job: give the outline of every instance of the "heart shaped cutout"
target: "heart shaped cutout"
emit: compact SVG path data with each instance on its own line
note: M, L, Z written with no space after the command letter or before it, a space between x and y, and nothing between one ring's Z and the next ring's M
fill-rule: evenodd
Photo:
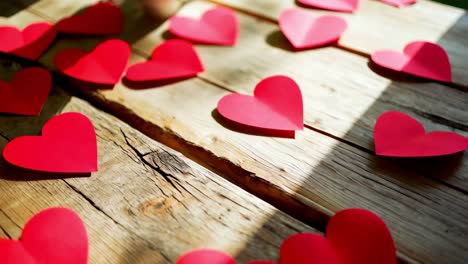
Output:
M389 5L397 7L401 7L414 4L415 2L416 4L416 0L380 0L380 1Z
M146 81L152 81L183 78L194 77L199 73L205 71L196 51L191 43L183 40L173 39L175 40L167 40L153 50L151 58L149 61L135 64L128 69L125 78L133 82Z
M42 129L42 136L24 136L16 138L9 142L5 147L3 151L3 155L6 161L16 166L32 170L49 172L64 173L87 173L97 171L97 145L95 131L93 125L89 119L81 113L70 112L55 116L46 122Z
M234 258L228 254L218 250L208 249L201 249L197 250L191 251L180 256L176 262L176 264L235 264ZM269 261L252 261L245 264L275 264L275 262Z
M374 133L375 151L377 155L396 157L425 157L449 155L463 151L467 148L467 139L460 135L450 132L443 132L439 131L426 133L423 125L411 117L403 113L395 111L387 111L378 118L374 128Z
M349 12L351 13L357 10L359 5L359 0L298 0L299 3L312 7L334 11L345 12Z
M200 249L198 250L190 251L179 257L175 263L178 264L235 264L235 260L229 255L221 251L210 249Z
M31 23L21 31L18 28L10 26L4 26L0 27L0 52L11 54L17 56L31 60L36 60L49 46L53 41L57 33L56 29L51 23L45 22Z
M217 110L223 117L234 122L259 129L275 130L280 131L294 131L303 129L303 108L302 95L298 85L290 77L277 75L269 77L263 80L256 86L253 97L236 93L224 96L218 103Z
M71 34L99 35L120 34L123 29L123 15L120 7L110 2L99 2L87 8L82 14L78 14L61 20L57 23L56 27L59 32Z
M292 45L297 49L313 48L336 42L347 28L347 23L343 18L331 15L315 16L307 11L297 8L293 8L291 9L287 9L282 12L279 19L279 25L283 33Z
M4 82L0 81L0 94L2 95L0 98L0 112L5 113L21 115L31 115L35 116L39 115L43 106L46 101L52 86L52 78L50 74L47 70L37 67L33 67L31 68L27 68L20 71L16 74L10 82Z
M371 57L372 62L382 67L401 72L425 78L446 82L451 82L452 80L451 68L449 58L447 54L443 48L437 44L424 41L415 41L406 45L403 53L389 50L385 50L374 52Z
M330 219L326 228L326 237L317 234L309 233L305 233L294 235L285 240L280 249L280 264L345 264L361 264L366 263L397 264L396 250L393 240L389 231L384 222L376 215L368 210L353 208L343 210L337 213Z
M49 208L38 213L29 220L24 227L20 241L5 239L0 239L0 255L3 264L57 264L61 263L74 264L84 264L88 263L88 238L85 226L79 216L72 210L65 208Z
M205 12L200 19L196 19L192 18L175 16L170 19L169 24L169 31L174 35L197 43L208 44L233 46L236 43L239 31L239 23L237 18L235 12L230 9L223 7L216 7Z
M124 41L117 39L112 39L100 43L94 50L89 53L80 49L70 49L59 52L54 59L54 64L57 69L64 74L70 77L83 81L96 84L109 85L114 85L119 82L127 66L131 52L130 46Z

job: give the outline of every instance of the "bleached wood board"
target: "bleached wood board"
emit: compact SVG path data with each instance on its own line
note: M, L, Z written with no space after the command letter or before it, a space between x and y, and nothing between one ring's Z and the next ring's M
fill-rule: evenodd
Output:
M66 178L67 174L50 174L18 169L4 162L0 163L0 228L2 237L19 238L22 227L33 214L47 207L62 206L73 208L84 219L90 238L90 263L173 263L178 256L187 251L202 247L216 248L228 252L243 262L256 259L277 259L279 246L285 238L298 232L318 232L312 228L286 215L275 208L172 150L149 138L115 118L96 109L87 103L68 94L59 89L55 89L40 117L0 116L0 152L8 139L23 135L39 135L43 123L50 117L57 113L73 111L81 112L89 117L95 126L99 149L99 171L87 177Z
M368 67L366 58L331 47L297 53L286 50L285 39L273 38L268 43L264 40L275 31L275 26L245 15L239 14L242 31L238 44L234 47L196 46L207 70L199 76L231 91L252 94L255 86L261 79L271 75L280 74L286 75L296 80L300 86L303 94L305 113L305 124L370 151L374 151L373 136L373 127L376 119L385 111L396 110L407 113L422 122L428 131L453 131L468 137L468 93L436 83L421 81L417 82L391 81L376 74ZM409 169L421 169L422 173L445 182L468 193L468 159L464 158L458 161L454 175L447 177L439 177L443 170L428 169L420 166L413 166L409 163ZM168 25L166 23L137 42L132 47L148 57L155 44L163 41ZM183 15L198 16L213 5L200 2L195 2L188 5L179 12Z
M201 77L235 92L252 93L256 83L265 77L275 74L285 74L296 80L303 90L305 111L305 124L341 139L369 150L373 152L373 125L378 116L387 110L397 110L409 114L423 123L428 131L452 131L468 136L468 95L463 91L432 82L420 81L392 81L377 74L368 67L366 58L331 47L297 53L290 52L285 39L277 34L276 25L238 13L241 23L241 34L238 45L233 47L196 46L207 70ZM149 56L155 45L163 41L167 30L167 22L157 28L158 23L150 25L139 6L127 1L125 10L127 21L122 38L133 44L136 52ZM409 170L418 170L423 174L442 181L456 188L468 193L468 159L449 158L447 162L443 160L430 167L409 164L404 164ZM178 13L182 15L197 16L214 5L197 1L189 4ZM73 42L60 42L61 48L72 47L79 47L91 49L100 39L73 39ZM62 14L73 13L70 7L58 8L66 10L56 14L51 5L36 6L34 10L55 14L56 21ZM441 176L444 171L438 168L445 163L451 164L455 168L449 177ZM9 20L21 24L28 20L21 13ZM42 61L52 61L54 52L50 52L43 57ZM89 1L78 1L81 7Z
M454 83L468 87L468 63L468 37L468 17L465 10L428 0L418 0L416 4L401 8L396 8L374 0L361 0L359 9L353 14L347 14L316 9L308 8L311 13L319 15L326 14L334 14L344 17L348 23L348 28L339 41L339 46L360 53L369 55L378 50L385 49L392 49L402 51L404 46L411 41L422 40L436 42L443 46L449 55L451 63ZM220 3L267 19L272 22L276 22L282 10L293 7L297 7L293 0L260 0L256 1L242 0L210 0L213 2Z
M304 206L310 210L294 210L294 215L310 222L316 221L316 211L327 213L348 207L360 206L372 209L383 216L389 224L396 239L400 252L405 256L419 260L446 261L459 262L463 260L462 252L466 251L459 235L464 233L466 204L466 195L433 181L398 168L398 164L373 157L367 153L311 131L300 132L296 140L262 138L229 131L206 114L215 108L217 100L227 92L199 80L191 80L159 89L135 91L120 86L112 91L82 91L87 98L102 107L106 108L153 137L176 148L209 167L220 172L244 188L283 207ZM50 59L56 51L52 50L40 61L50 66ZM56 49L77 44L61 42ZM439 256L434 252L445 252L447 256ZM421 223L414 223L414 219L421 219ZM143 58L135 56L133 60L142 60ZM449 230L447 235L439 230ZM435 205L432 201L440 202Z

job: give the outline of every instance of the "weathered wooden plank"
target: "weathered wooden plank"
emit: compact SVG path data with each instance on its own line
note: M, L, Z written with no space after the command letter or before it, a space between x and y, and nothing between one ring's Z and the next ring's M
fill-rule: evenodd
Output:
M2 212L21 228L25 221L35 212L42 208L50 206L68 206L77 210L84 219L90 232L92 263L172 263L183 252L199 247L213 247L229 252L242 262L255 259L277 259L279 245L286 237L295 233L315 230L289 217L262 201L168 148L148 138L117 119L98 111L80 99L74 98L59 89L55 89L40 117L0 116L0 134L10 139L21 135L39 134L43 122L56 113L74 111L86 114L95 125L99 149L99 172L87 177L33 181L37 179L65 176L25 171L1 164L0 177L0 226L6 229L13 237L17 237L17 228L5 221ZM5 143L3 138L1 149Z
M43 209L50 207L62 206L73 208L81 217L86 225L90 240L90 263L125 263L125 258L136 258L138 255L138 251L144 249L150 254L160 263L164 258L158 251L152 250L147 244L134 234L118 224L94 207L83 197L79 194L66 182L60 179L46 180L38 180L34 181L29 175L21 174L6 168L6 164L2 161L0 165L0 227L3 232L2 237L16 239L20 237L22 228L32 215ZM4 138L0 138L0 148L2 150L7 141Z
M348 49L367 54L382 49L390 49L401 50L408 42L416 40L424 40L437 42L447 50L452 64L454 82L468 87L467 65L468 53L466 48L468 44L468 16L463 9L458 8L426 0L420 0L414 5L398 9L374 0L361 0L359 10L354 14L334 13L343 17L349 22L349 27L340 40L339 45ZM210 0L215 2L248 12L275 22L283 9L297 6L292 0L260 0L256 1L242 0ZM330 13L329 11L310 9L311 13L319 14Z
M465 246L460 235L466 233L466 206L467 196L443 185L401 168L395 164L311 131L300 132L295 140L287 139L275 139L242 134L226 129L210 116L218 100L228 92L196 79L156 89L132 90L120 85L111 91L82 91L89 99L113 112L151 136L185 153L224 175L248 190L257 193L270 201L287 206L305 206L310 209L291 212L296 216L315 224L316 211L335 211L349 207L366 207L382 215L390 227L402 254L421 261L451 262L456 263L464 259ZM134 56L133 60L142 61L141 57Z
M402 254L423 262L463 262L465 246L460 235L466 233L468 227L466 217L468 197L464 194L404 169L400 168L398 164L381 159L320 134L307 130L297 134L296 139L276 139L238 133L225 128L210 115L218 100L228 93L197 79L155 89L136 91L120 86L111 91L85 92L90 98L153 137L197 159L213 169L218 171L243 187L264 197L270 201L288 206L299 202L310 209L291 212L296 216L316 224L315 211L335 211L350 207L362 207L371 209L383 217L389 225Z
M275 139L237 133L223 127L209 115L215 107L218 100L228 92L196 79L156 89L132 90L120 85L111 91L80 91L87 97L154 137L219 171L246 189L280 205L301 205L310 208L292 213L313 223L316 211L336 211L343 208L360 206L376 211L387 221L397 242L398 248L402 254L419 261L447 263L463 263L466 247L463 234L467 233L466 208L467 195L399 167L395 162L381 159L320 134L310 131L299 132L296 139ZM56 51L52 50L42 58L42 62L50 66L50 59ZM56 48L74 45L68 42L61 42ZM134 56L133 60L142 61L142 57Z
M251 94L257 82L267 76L275 74L285 74L299 82L304 98L305 124L367 149L373 152L373 128L375 120L385 111L396 110L409 114L421 121L428 131L442 130L455 132L468 136L468 96L465 92L436 83L422 82L391 81L375 73L368 67L366 58L331 47L295 53L285 50L285 39L272 37L268 42L264 41L275 32L275 25L259 21L254 18L240 14L241 32L239 43L233 48L202 46L197 47L207 70L201 77L236 92ZM134 44L134 48L148 56L156 43L163 41L164 33L167 29L167 23ZM452 177L442 179L447 183L468 192L468 159L463 159ZM213 5L202 3L192 3L179 12L185 15L198 15ZM440 179L441 170L427 170L424 174Z
M285 39L279 35L276 26L239 13L242 30L238 45L234 48L226 47L198 46L197 48L207 69L201 76L208 80L237 92L251 93L259 79L274 74L285 74L296 80L302 88L305 108L305 123L309 126L373 151L373 125L378 116L387 110L398 110L409 114L421 121L428 131L441 130L452 131L468 136L468 111L468 95L464 92L435 83L412 81L391 81L373 72L368 66L366 58L331 47L297 53L290 52ZM123 37L131 43L138 39L133 46L137 50L148 57L156 44L162 42L167 28L167 22L151 32L141 13L137 12L138 8L127 2L126 17L133 23L127 23ZM468 193L468 159L463 159L455 166L454 175L440 178L441 170L417 166L407 165L411 169L422 170L423 174L443 181ZM179 14L197 16L213 5L200 2L195 2L182 9ZM80 39L73 42L60 42L61 48L70 47L93 47L98 40ZM42 57L42 61L52 61L52 56L56 53L49 53ZM135 37L138 28L144 28L149 32L146 36L142 33ZM45 6L42 11L53 12L53 8Z
M337 13L348 21L349 27L340 40L339 45L345 48L368 54L381 49L390 49L401 50L409 42L415 40L425 40L437 42L443 46L447 51L451 60L454 82L468 87L467 65L468 53L465 47L468 46L468 39L464 36L468 35L468 17L464 10L427 0L421 0L415 5L399 9L371 0L363 0L359 11L354 14ZM55 23L63 17L69 16L95 2L94 0L65 1L53 0L42 0L34 3L27 9ZM295 6L294 1L284 0L277 1L267 0L252 1L242 0L210 0L259 15L272 21L276 21L280 13L283 9ZM123 7L125 12L133 15L125 17L133 20L135 16L150 21L144 14L142 8L129 0L118 1ZM131 21L127 21L128 26L124 34L134 34ZM322 14L330 11L311 9L312 13ZM146 31L140 28L140 32Z

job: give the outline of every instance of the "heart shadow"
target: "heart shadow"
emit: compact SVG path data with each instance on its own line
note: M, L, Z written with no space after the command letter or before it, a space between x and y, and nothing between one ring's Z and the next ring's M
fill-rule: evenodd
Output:
M281 30L278 29L273 31L267 35L266 40L265 38L266 43L272 47L284 50L284 51L293 52L297 52L310 50L314 50L326 47L333 46L337 46L338 44L338 40L334 42L311 48L295 48L288 40L281 31Z
M18 167L7 162L2 158L0 161L0 178L5 180L14 181L27 181L48 180L52 180L70 178L81 178L90 177L92 173L60 173L50 172L36 171Z
M122 84L123 84L129 88L137 90L155 88L157 88L168 85L178 82L183 81L194 78L193 76L191 77L173 78L161 80L147 81L133 81L128 79L124 77L122 80Z
M268 129L257 128L232 121L225 118L215 109L214 109L211 114L214 120L216 121L225 128L233 131L245 134L256 136L273 137L284 138L288 138L295 139L295 131Z
M371 60L369 60L368 65L369 68L375 73L383 77L390 79L394 81L404 82L417 83L421 83L428 82L428 80L424 78L401 72L386 68L378 65Z
M64 84L69 87L73 87L72 90L77 90L75 89L82 90L111 90L116 86L114 85L93 83L81 80L76 79L68 76L60 72L54 70L53 74L54 80L58 83L62 85Z
M375 160L377 166L386 166L385 164L390 163L406 171L415 173L426 176L431 178L440 180L444 179L448 179L452 176L463 167L463 162L464 152L460 152L449 155L432 157L412 158L384 157Z

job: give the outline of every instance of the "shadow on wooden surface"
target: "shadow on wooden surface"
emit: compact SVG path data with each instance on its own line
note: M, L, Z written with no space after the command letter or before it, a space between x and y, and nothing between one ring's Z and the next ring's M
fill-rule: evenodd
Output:
M1 1L0 2L0 17L8 17L12 16L23 9L25 9L29 6L39 1L40 0L12 0L14 1L8 0L3 0Z
M129 88L137 90L146 89L158 88L162 87L178 82L190 79L195 77L185 77L181 78L174 78L162 80L150 81L132 81L125 78L122 79L122 83Z
M43 124L52 117L59 113L68 102L70 100L71 96L60 89L53 87L47 100L43 107L39 116L24 116L0 114L0 134L8 134L12 133L15 137L25 135L36 135L40 134ZM7 81L11 79L13 75L22 69L34 65L29 62L21 63L17 63L22 60L1 57L2 62L0 66L0 80ZM21 127L21 130L16 128Z
M71 178L75 178L90 177L92 173L55 173L36 171L26 169L15 166L10 164L3 159L0 162L0 179L12 181L28 181L47 180ZM3 151L3 148L1 148L0 151Z
M376 192L388 197L388 207L375 212L385 220L386 212L397 210L399 205L409 208L418 213L427 216L431 219L442 219L441 214L447 216L453 215L454 220L457 214L466 214L468 207L453 204L449 195L444 196L439 189L447 187L455 190L464 196L468 195L468 159L466 153L460 153L441 157L408 159L379 157L369 151L368 157L356 157L367 163L366 167L359 168L359 175L386 176L377 179L374 186L367 186ZM465 239L457 235L460 231L467 232L468 220L464 222L451 221L446 222L444 226L434 227L428 222L420 221L420 230L407 230L397 222L387 224L391 226L392 237L401 244L407 241L420 241L418 245L407 245L406 249L399 247L399 263L411 263L415 260L430 263L464 263L464 258L460 246L468 253L468 244L461 242ZM362 131L362 127L368 126L363 120L376 119L380 114L382 108L378 105L389 101L385 98L394 97L402 87L397 82L416 83L429 82L421 78L387 71L369 63L369 67L376 73L395 81L389 85L377 100L368 108L343 137L344 142L337 142L336 146L327 155L309 174L313 175L321 171L326 171L338 162L345 168L351 168L354 160L346 160L343 155L343 151L353 152L355 149L345 142L353 143L354 135ZM279 30L271 32L265 40L271 46L292 52L294 50ZM466 25L467 14L440 38L438 42L443 45L448 35L465 33L468 29ZM445 120L443 116L431 116L431 121L436 125L443 124L468 133L468 123L461 124L454 124ZM420 234L440 231L449 234L456 234L448 237L449 243L424 239ZM310 181L305 180L310 186L304 185L296 190L296 195L321 199L319 194L315 196ZM303 219L298 217L302 220L324 232L327 222L322 219ZM359 181L348 176L345 170L335 171L329 175L322 174L321 177L340 177L350 182ZM385 189L384 185L378 182L389 181L397 186L400 197L392 196ZM425 201L433 201L434 205L423 210L421 206ZM346 192L357 196L366 195L350 188ZM368 208L368 203L353 204L353 207ZM346 207L328 207L328 209L336 212ZM368 137L368 146L373 150L373 139ZM289 213L296 217L303 215L301 211ZM240 252L235 258L244 259L244 252ZM271 221L275 221L274 217L267 222L263 228L267 229ZM466 47L460 47L460 51L466 57ZM425 248L431 248L425 255L420 254ZM337 200L345 201L347 197L336 197ZM468 94L464 99L468 110ZM433 181L429 184L423 178L429 178ZM275 203L278 208L284 209L283 205ZM259 228L258 232L259 236L263 231ZM418 113L424 115L427 119L427 113ZM453 178L457 172L459 178ZM419 195L426 197L420 200ZM412 116L418 120L418 115ZM407 249L412 247L413 251ZM444 181L448 179L453 181ZM265 199L271 202L269 198Z
M220 115L218 111L215 108L210 115L221 125L225 128L237 132L254 136L276 137L283 138L295 138L295 131L286 131L270 129L256 129L249 126L238 123L227 119Z
M410 230L396 220L386 223L392 226L392 234L405 248L400 248L403 259L414 259L431 262L463 263L463 253L468 250L465 238L467 223L454 221L467 213L465 208L450 197L454 192L444 193L445 187L457 186L457 192L467 195L467 180L461 179L451 185L437 180L431 182L425 178L435 178L429 174L433 172L436 180L440 175L438 171L445 173L443 177L450 178L455 171L446 171L446 167L456 166L461 170L468 170L466 157L460 155L448 158L424 159L410 164L394 159L381 158L369 153L363 152L346 143L337 141L334 147L320 163L314 166L313 170L307 172L310 178L298 183L302 187L296 188L294 197L280 189L269 190L249 189L250 192L271 203L293 216L324 231L328 214L321 211L305 212L300 210L312 210L308 204L300 208L291 206L297 204L298 197L307 197L312 202L324 204L327 210L336 211L349 207L348 196L363 197L358 203L352 204L353 207L375 207L375 203L366 199L366 195L371 192L388 198L388 202L374 211L386 220L388 214L398 215L402 208L407 215L402 215L402 222L420 222L418 228ZM60 109L62 103L67 101L67 96L56 95L58 103L47 103L44 113L37 122L31 119L16 117L0 117L0 125L1 129L15 126L15 121L26 127L19 134L38 134L44 122ZM366 110L344 137L344 141L353 142L355 136L365 129L369 129L369 124L362 120L375 120L382 108L380 105L396 95L401 88L391 83L377 100ZM273 226L278 222L279 213L267 219L262 227L255 231L255 235L235 257L239 260L255 260L255 251L258 247L258 241L268 241L268 236L274 236ZM328 178L329 182L338 181L350 183L348 188L338 190L333 205L322 199L328 195L315 193L314 184L321 185L320 179ZM145 35L152 26L144 27L140 34L138 23L129 25L123 35L134 41ZM447 122L442 116L431 117L434 124L440 124ZM415 167L429 171L427 175L419 175L413 171ZM151 127L145 133L152 135L159 132L164 135L164 131L157 131ZM135 263L135 252L129 255L126 263ZM468 131L466 124L454 124L462 131ZM243 179L229 179L241 186ZM406 245L407 241L418 241L419 244ZM372 149L372 138L368 138L368 147ZM429 236L435 232L444 233L440 236ZM444 237L439 241L430 240L434 237ZM265 180L253 177L248 181ZM315 217L304 219L305 214L309 216L315 214ZM428 220L432 220L441 225L435 226ZM138 120L134 120L133 126L138 127ZM422 217L429 222L421 221L416 217ZM240 168L231 168L233 172ZM204 163L211 162L205 158ZM69 45L80 45L75 42ZM253 186L263 186L257 183ZM359 173L359 177L352 177Z

